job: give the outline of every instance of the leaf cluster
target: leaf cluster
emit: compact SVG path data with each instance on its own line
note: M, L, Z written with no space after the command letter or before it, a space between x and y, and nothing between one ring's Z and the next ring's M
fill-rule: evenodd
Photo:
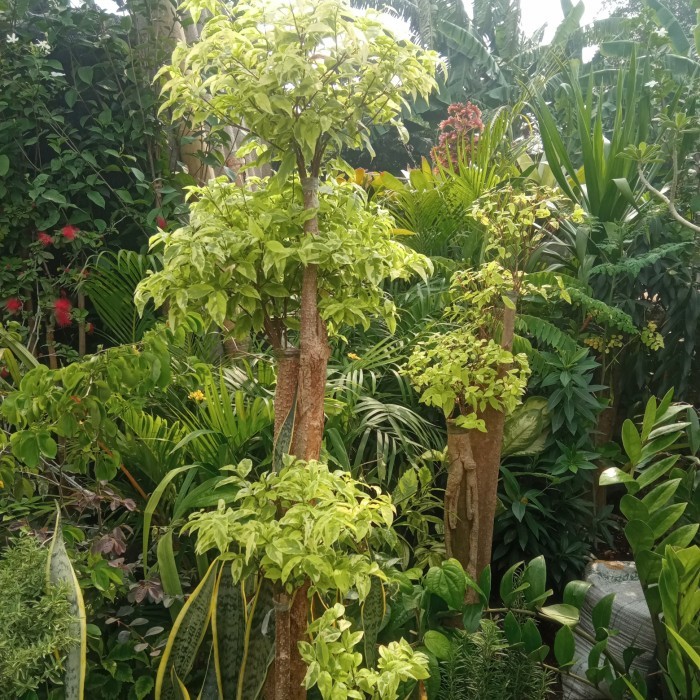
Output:
M234 474L220 482L220 486L231 484L238 488L234 507L226 507L222 501L216 511L194 513L185 528L197 536L197 550L200 554L216 548L226 561L230 560L236 581L261 568L265 577L284 586L291 593L308 579L311 583L310 591L323 594L336 590L342 595L355 588L361 601L368 595L372 576L382 576L381 571L364 550L364 543L372 539L375 530L391 528L395 514L390 497L379 493L373 496L368 493L368 488L343 471L330 471L327 465L314 461L306 463L286 457L286 466L279 472L263 473L256 482L245 479L253 466L250 460L244 460L236 467L227 468Z
M37 687L42 681L51 680L55 682L60 678L60 666L57 662L66 649L77 642L73 629L74 620L64 590L59 586L47 586L45 577L47 552L32 536L24 535L11 542L0 558L0 589L3 593L3 604L0 609L0 698L12 700Z
M302 164L313 169L328 146L339 152L343 147L371 149L368 125L392 124L403 130L400 112L409 105L408 98L427 97L436 86L434 75L439 61L436 52L427 51L407 40L397 41L380 14L366 9L358 10L339 0L296 0L272 5L264 0L250 0L233 7L217 0L190 0L184 4L196 23L205 11L211 15L203 27L200 39L191 46L181 45L174 51L172 64L163 68L159 74L167 79L162 88L166 98L160 110L172 108L174 118L188 117L193 125L238 123L258 139L253 148L274 149L275 157L283 160L286 169Z
M252 331L267 331L279 343L279 334L298 326L297 311L304 267L315 264L319 271L319 312L333 332L342 326L361 325L367 329L371 315L380 314L392 329L395 325L395 306L382 289L383 280L406 279L416 273L424 277L433 270L429 260L393 239L394 221L387 211L368 199L364 191L353 183L329 179L321 184L319 210L305 209L300 185L292 183L281 189L272 186L269 180L249 179L243 188L222 178L203 188L191 188L190 224L173 232L161 232L151 240L153 247L163 247L163 269L147 277L137 288L136 302L142 310L150 297L158 307L168 299L171 322L177 322L193 310L222 327L227 319L236 318L235 335L245 337ZM303 223L316 213L319 220L319 235L306 234Z

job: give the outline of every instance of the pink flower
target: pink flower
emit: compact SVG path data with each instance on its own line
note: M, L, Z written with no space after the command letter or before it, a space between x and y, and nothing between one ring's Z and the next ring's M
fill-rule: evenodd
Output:
M60 298L55 300L53 304L56 321L59 327L65 327L71 325L72 321L71 313L72 305L68 299L64 298Z
M13 297L6 300L5 307L8 312L13 315L21 311L23 307L23 302L19 298Z
M66 240L71 241L75 240L76 237L79 230L78 228L72 225L65 225L61 230L61 234Z
M38 233L37 237L39 242L45 247L51 246L53 243L53 238L43 231Z
M166 220L163 216L158 216L156 220L157 226L161 229L166 229L168 225Z

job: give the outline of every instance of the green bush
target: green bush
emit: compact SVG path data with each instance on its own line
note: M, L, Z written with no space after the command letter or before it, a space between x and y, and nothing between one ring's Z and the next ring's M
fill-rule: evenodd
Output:
M46 569L47 549L41 546L35 538L26 535L12 541L0 558L0 589L3 599L0 609L0 698L10 700L21 698L28 691L37 688L43 680L58 680L60 653L76 641L71 632L72 617L68 600L60 588L46 585Z
M439 700L479 700L487 698L502 700L543 700L548 696L554 680L554 674L532 659L520 648L510 645L496 623L492 620L482 619L479 631L473 634L461 633L453 642L450 657L441 663L441 680Z

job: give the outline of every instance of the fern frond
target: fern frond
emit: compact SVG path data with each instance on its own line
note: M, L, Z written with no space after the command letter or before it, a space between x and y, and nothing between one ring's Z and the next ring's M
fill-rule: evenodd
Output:
M691 245L691 242L683 242L679 243L672 243L661 245L654 249L642 255L631 257L616 263L603 263L592 268L590 272L591 276L598 275L612 276L615 275L626 275L631 278L637 277L642 269L654 264L668 255L672 255L687 249Z
M577 343L567 334L548 321L541 318L527 315L519 314L516 318L515 324L518 331L526 333L536 339L539 343L544 344L555 349L561 349L567 351L573 351L577 349Z

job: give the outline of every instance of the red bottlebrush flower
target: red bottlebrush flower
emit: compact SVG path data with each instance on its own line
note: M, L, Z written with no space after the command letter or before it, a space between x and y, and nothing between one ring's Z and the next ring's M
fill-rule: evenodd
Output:
M161 229L166 229L168 224L165 218L161 216L158 216L156 220L157 226Z
M75 240L76 237L79 230L78 228L72 225L65 225L61 230L61 234L66 240L71 241Z
M5 308L10 314L14 315L21 311L23 307L23 302L19 298L13 297L7 300L5 304Z
M40 243L45 247L51 246L53 243L53 238L45 232L38 232L37 238Z
M60 298L55 300L53 304L56 321L59 327L64 327L69 326L72 322L71 312L72 306L71 302L65 298Z
M94 332L95 328L94 324L90 322L89 321L86 325L86 331L88 334L92 334Z

